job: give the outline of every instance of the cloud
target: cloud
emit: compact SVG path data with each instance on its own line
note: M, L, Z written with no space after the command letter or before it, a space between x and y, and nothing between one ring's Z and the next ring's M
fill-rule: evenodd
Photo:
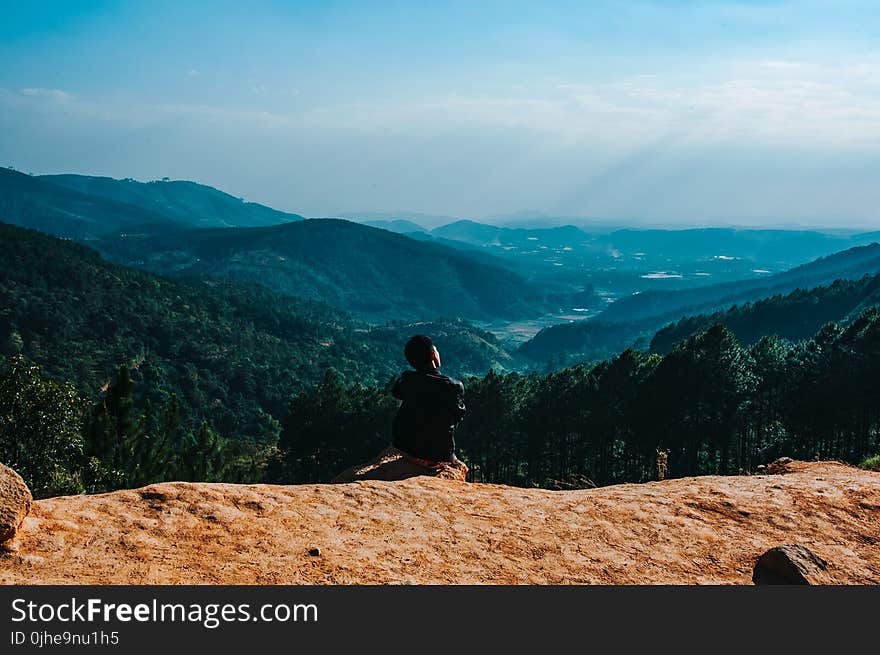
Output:
M21 94L29 97L48 98L56 100L61 100L65 101L74 99L73 95L65 91L58 89L37 88L34 87L30 88L25 88L20 90Z
M197 69L193 68L187 70L185 74L189 77L195 77L200 75L201 71Z
M789 70L798 69L802 66L800 62L796 61L775 60L773 61L766 61L760 62L760 66L768 69L785 70Z

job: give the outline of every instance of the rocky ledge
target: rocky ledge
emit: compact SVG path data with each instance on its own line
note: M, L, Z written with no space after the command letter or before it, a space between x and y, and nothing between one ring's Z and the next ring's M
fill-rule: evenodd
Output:
M289 486L169 483L93 496L62 497L35 501L29 515L0 555L0 583L216 584L457 583L751 584L757 560L769 550L783 546L783 555L803 560L780 565L778 551L764 559L773 567L757 571L767 579L793 568L806 579L815 572L819 583L880 584L880 474L830 462L789 462L774 474L732 477L711 476L571 491L553 491L478 484L421 476L395 481L366 480L343 484Z

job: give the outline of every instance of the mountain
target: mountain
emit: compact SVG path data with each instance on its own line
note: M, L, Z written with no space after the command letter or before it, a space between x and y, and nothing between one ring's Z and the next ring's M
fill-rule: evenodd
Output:
M283 229L290 224L307 222L302 217L241 200L210 187L189 182L165 181L148 183L78 175L58 175L34 177L4 168L0 173L0 220L59 236L95 244L101 251L123 262L163 273L198 274L257 282L285 294L320 300L377 319L421 319L439 316L485 320L535 317L553 304L566 304L569 294L583 293L583 285L534 285L527 282L515 264L472 249L450 248L412 222L396 221L382 225L399 230L415 229L420 242L366 226L333 219L311 221L305 228ZM193 228L220 230L200 233ZM206 228L231 225L237 228Z
M35 229L61 237L91 240L109 233L147 226L162 230L181 226L180 221L156 210L133 205L120 201L89 194L50 182L43 178L30 176L10 169L0 168L0 220L12 224Z
M468 220L461 220L431 230L431 234L437 237L466 243L478 246L495 246L510 250L514 248L525 248L533 250L542 246L549 248L572 246L584 246L595 238L591 235L572 225L544 228L515 228L484 224Z
M212 187L189 181L161 181L143 182L127 179L65 174L41 176L42 180L89 195L104 198L161 214L172 221L193 227L254 227L274 225L304 219L300 215L283 212L257 203L247 202Z
M432 235L477 246L500 248L509 254L537 250L591 253L597 263L610 264L617 267L638 268L666 266L678 269L699 262L703 271L722 263L729 267L736 261L770 267L774 270L784 269L859 243L852 238L815 231L760 230L723 228L703 228L672 230L650 229L619 229L608 233L590 232L573 225L546 227L507 227L462 220L433 229Z
M859 246L826 256L784 272L759 278L697 288L671 291L647 291L621 299L609 306L601 315L602 321L611 322L637 321L655 317L667 317L670 321L679 316L725 308L737 303L748 302L778 294L790 292L797 288L810 288L830 283L837 279L855 279L867 274L880 273L880 242L864 246Z
M650 350L661 354L669 353L676 344L717 323L723 325L732 331L743 344L750 345L769 335L774 335L794 341L810 338L824 325L831 322L847 323L872 307L880 304L880 275L862 277L858 280L837 280L833 284L808 290L799 289L785 296L778 295L755 302L733 307L725 311L686 317L658 332L651 341Z
M429 229L455 221L455 217L400 210L398 211L355 211L334 213L332 217L344 219L362 223L368 223L382 221L392 222L401 221L415 223L423 229Z
M803 263L853 245L847 238L816 231L798 230L715 228L695 228L678 230L644 229L640 230L628 229L613 231L607 238L610 245L624 254L641 252L658 259L669 259L673 261L696 256L709 260L719 258L728 260L745 259L776 270L790 267L792 262Z
M633 294L651 291L669 292L747 280L758 280L863 242L846 232L832 234L816 231L709 228L669 230L653 229L617 229L609 232L569 225L550 227L508 227L461 220L436 228L429 234L450 244L479 249L511 262L526 277L568 292L575 288L589 285L610 302L623 299ZM632 317L609 315L606 321L616 323Z
M437 316L474 319L520 318L540 315L543 308L543 292L509 269L440 244L418 241L387 231L339 219L310 219L271 227L251 228L188 230L150 236L122 235L101 241L98 248L118 262L161 273L195 275L256 282L280 293L322 301L343 309L374 318L422 319Z
M880 523L876 519L880 498L880 474L825 461L788 463L784 474L691 477L644 484L629 484L574 491L553 491L450 481L423 476L388 482L367 481L354 484L248 485L170 482L100 495L78 495L36 500L12 547L0 555L0 584L635 584L751 584L756 560L767 550L783 544L805 544L829 564L818 582L830 584L880 584ZM356 631L350 646L357 651L365 636Z
M364 221L363 224L372 227L383 229L401 234L416 233L423 233L428 231L425 228L418 224L408 220L373 220L369 221Z
M208 280L175 280L106 262L91 248L0 222L0 356L22 354L40 365L48 377L75 383L84 396L91 399L122 364L132 367L139 392L158 403L174 393L188 422L197 426L206 419L227 438L269 439L272 435L274 418L282 417L291 395L321 380L327 370L333 368L347 384L382 385L406 367L401 345L414 332L430 333L444 354L444 371L454 375L483 374L491 368L504 369L512 360L492 336L465 323L438 321L416 325L402 323L376 328L324 304L280 296L261 287Z
M591 320L582 320L545 327L527 341L521 344L516 352L534 363L538 363L555 368L561 368L576 362L593 361L610 358L630 347L646 349L650 338L659 327L652 321L646 322L626 322L616 323L603 321L599 318Z
M281 212L255 203L249 203L207 186L185 181L142 182L76 175L30 176L4 167L0 171L0 221L35 229L60 237L91 241L106 235L122 232L153 233L189 227L256 226L273 225L303 219L298 215Z
M859 279L866 275L880 273L880 244L875 243L834 254L786 272L760 279L675 291L646 291L618 301L593 318L546 327L520 346L517 353L535 362L560 366L569 363L609 357L629 347L645 348L660 330L652 350L665 353L678 341L716 322L733 325L733 317L741 315L744 310L735 309L723 320L725 310L738 304L755 303L765 298L780 297L797 289L812 289L838 280ZM797 311L806 313L796 328L794 316L789 317L793 323L780 331L769 315L773 314L774 303L755 304L761 310L744 321L754 321L753 328L743 324L736 334L761 336L774 332L790 338L803 338L811 335L825 322L844 318L848 301L855 308L861 300L860 291L843 284L835 287L826 299L829 304L812 312L810 303L819 302L820 291L815 295L801 293ZM844 287L853 297L846 301L834 295ZM679 328L669 327L669 323L681 323Z

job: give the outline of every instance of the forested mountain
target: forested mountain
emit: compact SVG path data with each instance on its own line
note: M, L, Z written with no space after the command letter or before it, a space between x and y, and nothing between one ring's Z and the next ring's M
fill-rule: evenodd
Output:
M280 297L263 289L207 280L168 279L107 263L89 248L16 227L0 225L0 395L0 455L22 472L39 495L135 486L162 479L229 480L292 482L321 481L384 447L396 403L385 390L391 377L404 367L399 345L415 331L435 335L442 352L477 369L509 361L492 336L456 322L368 327L325 305ZM780 455L834 458L857 462L880 448L877 376L880 314L874 307L854 316L875 296L877 277L822 290L829 299L844 298L852 319L845 326L825 325L811 339L794 344L769 336L746 348L726 327L716 324L679 343L665 356L626 351L610 360L540 375L495 373L466 379L467 415L455 438L475 480L534 486L576 486L588 478L599 484L655 478L658 452L668 453L668 476L747 471ZM29 360L36 362L52 380L44 381ZM92 402L80 410L78 396Z
M163 180L143 183L132 179L120 179L70 174L40 176L41 179L66 188L159 213L173 221L193 227L253 227L274 225L304 219L300 215L279 211L254 202L247 202L212 187L189 181Z
M158 229L166 229L180 226L176 219L156 211L110 199L87 194L6 168L0 168L0 221L34 229L61 237L90 240L112 232L147 226Z
M789 267L792 262L806 262L854 244L848 238L812 230L746 229L737 228L694 228L675 230L651 229L625 229L612 232L603 238L614 248L624 253L643 252L659 259L666 258L674 262L697 255L707 260L716 258L741 259L774 267Z
M516 228L485 224L468 220L461 220L433 229L430 233L434 236L484 248L502 255L515 256L542 250L563 255L558 261L587 261L596 266L613 266L626 269L640 269L663 267L684 274L701 271L711 277L723 271L719 267L740 267L742 276L756 266L768 267L773 271L783 270L845 248L863 243L862 235L853 238L816 231L740 229L728 228L662 229L625 229L610 231L591 231L587 228L572 225L538 228Z
M650 352L667 353L678 343L715 324L723 325L732 331L743 344L750 345L769 335L773 335L795 341L808 339L824 325L833 322L846 324L866 310L880 304L880 275L862 277L858 280L838 280L831 284L807 290L799 289L784 296L778 295L755 302L733 307L728 310L707 315L688 316L656 333L650 344Z
M880 244L875 243L831 255L792 270L757 281L750 281L671 292L645 292L617 302L593 319L566 323L545 328L519 347L519 353L538 363L561 366L580 361L603 359L630 347L645 349L650 342L652 350L667 352L678 342L717 322L729 326L746 344L770 333L794 339L807 338L826 322L845 320L849 313L861 309L875 301L870 285L865 280L849 283L846 278L858 279L867 274L880 272ZM834 283L828 288L813 288L823 284Z
M194 230L149 236L125 235L102 241L98 248L116 261L162 273L201 275L259 283L280 293L320 300L351 312L384 319L422 319L439 315L476 319L537 317L545 305L543 292L512 271L480 255L474 256L437 244L421 242L394 233L339 219L311 219L267 228Z
M91 397L113 380L120 364L129 368L141 395L160 405L173 394L192 429L206 420L227 438L272 439L289 397L334 369L344 381L381 386L407 366L402 354L403 342L415 332L431 334L447 355L444 370L452 375L481 374L492 368L509 369L512 360L491 335L459 321L439 321L414 325L401 322L375 329L325 304L280 296L258 286L210 280L170 279L108 263L92 249L31 231L0 223L0 355L24 355L41 366L47 376L74 383L81 394Z
M660 326L653 320L612 323L597 319L574 321L543 328L532 338L520 345L517 353L546 369L560 368L580 362L601 360L610 357L630 347L646 350L651 337Z
M189 227L260 226L279 224L302 219L299 215L281 212L259 204L246 202L210 187L186 181L160 181L145 183L101 177L74 175L31 176L6 168L0 168L0 221L39 230L57 236L82 240L93 240L106 235L124 232L152 233Z
M605 243L596 244L596 236L589 234L574 226L566 226L543 228L514 228L485 224L469 220L461 220L431 230L431 234L436 237L461 242L475 246L485 246L494 247L507 252L524 249L567 247L591 247L605 255Z
M880 243L872 243L832 254L784 272L760 278L704 287L671 291L647 291L616 301L602 315L602 321L617 322L647 319L651 317L664 317L671 320L685 314L699 313L725 308L737 303L750 302L774 295L787 293L799 288L809 288L830 283L837 279L855 279L867 274L880 273Z
M328 219L309 220L253 203L247 203L215 189L190 182L165 181L148 183L78 175L30 176L8 169L0 169L0 220L64 237L88 242L117 261L161 273L202 275L258 283L284 294L321 301L376 319L423 319L438 316L490 320L539 316L558 295L558 286L546 293L488 254L467 253L435 243L425 243L344 220ZM194 230L186 228L229 225L237 227Z

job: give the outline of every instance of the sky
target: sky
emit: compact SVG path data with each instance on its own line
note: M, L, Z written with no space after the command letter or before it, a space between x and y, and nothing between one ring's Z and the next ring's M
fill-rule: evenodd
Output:
M356 212L407 211L492 221L517 213L631 224L804 226L880 228L880 15L873 0L721 1L660 0L501 2L343 2L109 1L27 2L0 0L0 164L36 174L69 172L150 180L165 177L194 180L251 200L309 216L333 216Z

